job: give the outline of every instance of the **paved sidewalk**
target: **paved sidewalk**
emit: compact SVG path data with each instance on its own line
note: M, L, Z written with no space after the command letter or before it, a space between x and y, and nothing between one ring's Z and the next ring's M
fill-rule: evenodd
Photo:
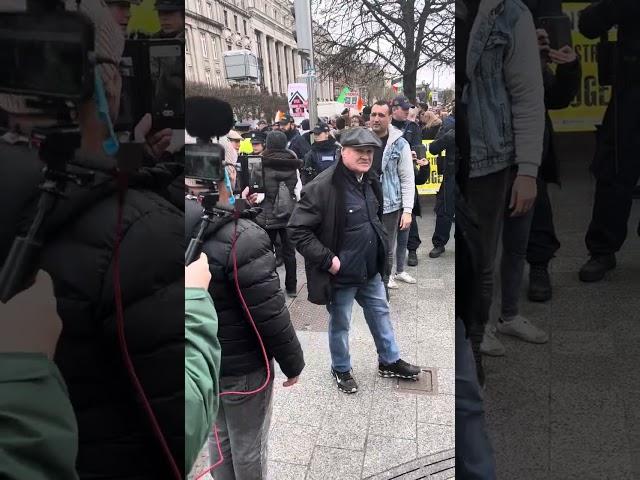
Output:
M392 318L403 359L425 368L420 382L403 382L380 378L377 374L377 357L373 340L369 332L360 307L355 303L351 334L351 350L354 375L361 388L356 395L347 395L338 391L330 374L330 357L327 338L328 315L325 308L311 304L306 299L306 285L302 260L299 256L298 274L299 294L294 301L289 300L289 309L305 353L306 367L298 384L291 388L282 388L284 377L276 367L272 425L269 442L269 480L359 480L374 476L378 480L391 478L419 467L425 472L436 472L432 478L453 478L454 418L454 243L452 239L444 256L439 259L429 259L430 239L434 227L433 198L426 198L423 207L425 214L418 222L423 243L419 253L420 266L405 269L419 281L417 285L400 284L400 289L391 291ZM432 391L405 390L405 387ZM284 270L279 273L284 280Z
M523 314L550 334L550 342L545 345L531 345L500 335L507 352L504 358L485 358L487 381L486 397L487 421L496 455L498 479L554 480L596 480L605 479L628 480L640 478L640 381L637 373L640 356L640 241L636 233L640 216L640 201L634 200L627 240L618 257L618 267L600 283L586 284L579 281L577 273L587 257L584 236L590 220L593 202L594 182L587 171L594 147L590 137L563 137L559 141L563 188L550 187L556 227L562 246L550 268L554 291L552 300L544 305L526 301L528 273L524 283L521 304Z

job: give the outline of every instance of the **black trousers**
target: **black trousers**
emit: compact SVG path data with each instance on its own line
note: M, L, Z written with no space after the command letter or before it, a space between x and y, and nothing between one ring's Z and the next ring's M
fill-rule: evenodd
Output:
M527 250L527 260L529 264L540 265L547 265L560 247L560 243L556 235L551 204L548 193L547 183L538 177L537 182L537 195L530 232Z
M296 291L297 287L297 280L295 248L288 238L286 227L281 229L267 230L267 231L275 250L275 242L277 237L279 237L282 248L282 253L285 269L285 287L287 291Z
M633 199L633 191L640 176L640 114L640 86L634 86L616 94L615 92L605 114L603 123L598 133L598 141L592 171L596 179L596 189L591 222L585 240L586 246L591 255L613 254L621 248L627 236L627 226Z

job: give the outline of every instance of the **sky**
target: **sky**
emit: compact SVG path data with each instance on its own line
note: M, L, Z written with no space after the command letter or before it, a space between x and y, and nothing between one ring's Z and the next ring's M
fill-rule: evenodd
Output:
M423 81L430 84L432 88L441 89L445 89L452 88L455 82L455 68L441 67L434 71L427 66L421 69L418 73L417 80L417 85L421 85Z

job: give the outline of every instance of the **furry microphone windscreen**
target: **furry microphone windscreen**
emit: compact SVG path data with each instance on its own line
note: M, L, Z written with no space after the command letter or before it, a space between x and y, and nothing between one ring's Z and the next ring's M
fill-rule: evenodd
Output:
M195 96L187 98L185 102L185 124L187 132L190 136L205 140L215 137L220 137L225 135L230 131L234 124L234 118L232 109L229 103L210 97Z

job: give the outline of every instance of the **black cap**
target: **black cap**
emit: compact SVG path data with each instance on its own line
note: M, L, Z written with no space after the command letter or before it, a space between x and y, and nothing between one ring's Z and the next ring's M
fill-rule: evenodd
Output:
M295 121L293 117L289 114L285 114L279 121L280 125L284 125L292 123L295 123Z
M237 131L248 132L251 128L251 123L245 122L237 122L235 125L234 129Z
M155 9L158 11L184 11L185 4L184 0L155 0Z
M340 137L340 143L342 147L381 147L382 143L378 137L369 130L363 127L356 127L344 131Z
M252 144L259 144L257 143L265 144L266 140L266 134L262 132L258 131L252 131L242 135L244 139L245 138L249 138L250 139Z
M405 96L398 96L394 98L392 102L391 107L400 107L405 110L407 110L413 107L413 106L408 100Z
M307 131L310 129L310 123L308 119L303 119L300 125L301 129Z
M325 123L321 122L315 125L313 132L315 134L326 133L330 132L330 127Z
M350 109L346 108L342 111L341 115L345 115L349 114L349 110Z

